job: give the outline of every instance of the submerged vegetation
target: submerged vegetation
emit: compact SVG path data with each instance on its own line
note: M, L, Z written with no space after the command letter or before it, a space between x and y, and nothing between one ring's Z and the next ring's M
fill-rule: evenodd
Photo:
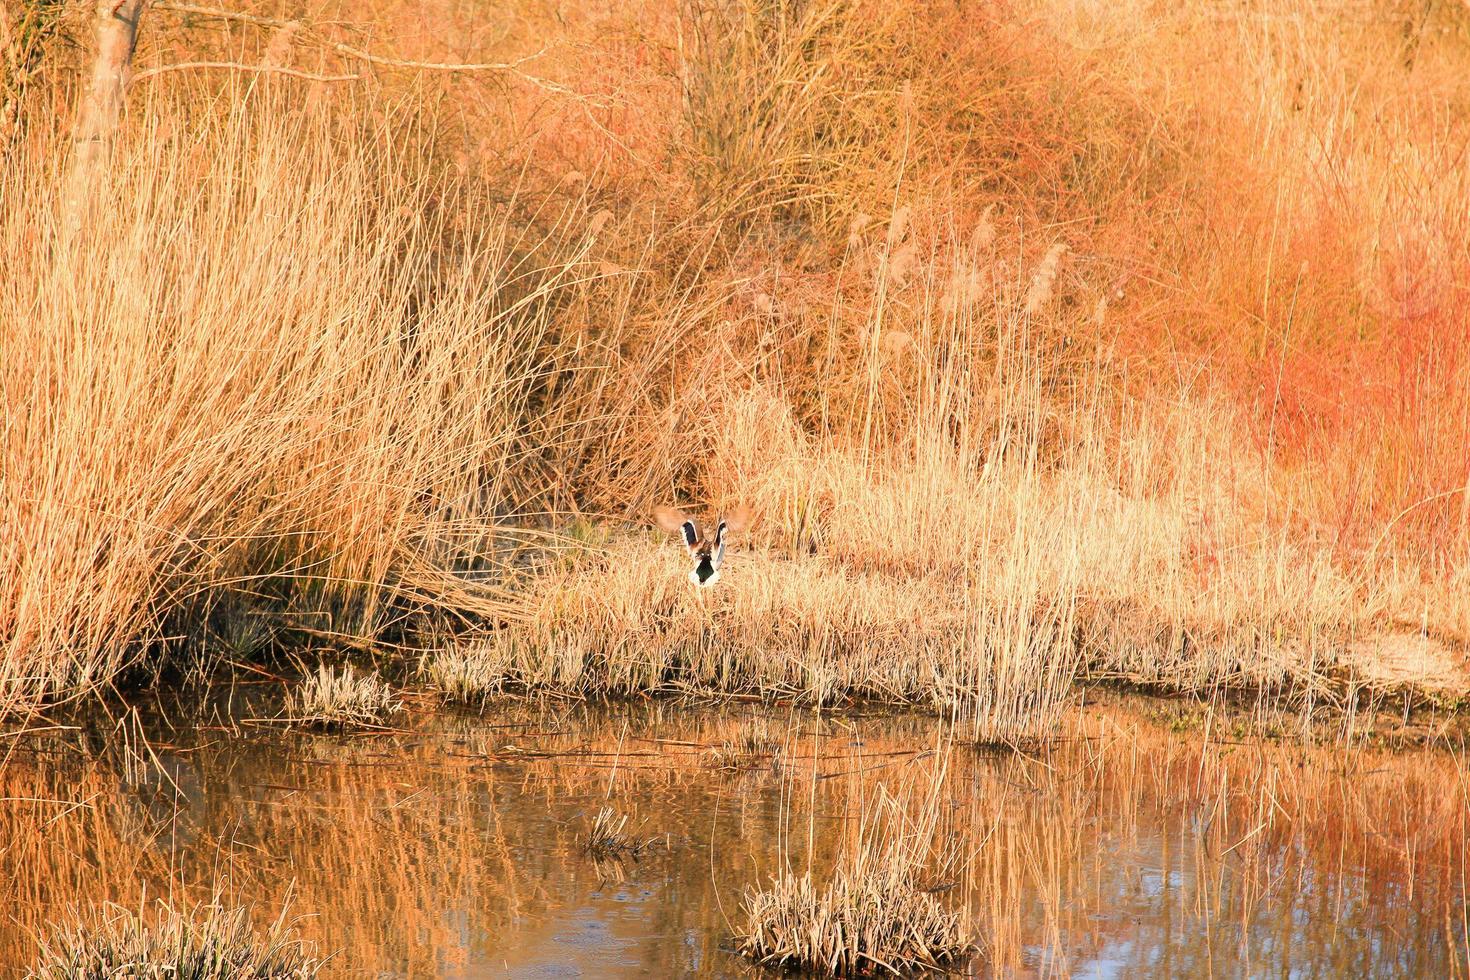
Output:
M741 728L705 753L705 763L717 769L729 771L744 771L760 767L766 767L778 772L784 761L785 747L773 731L762 725L752 724Z
M215 980L310 980L320 973L325 961L317 958L311 945L300 940L282 918L273 922L264 934L257 935L250 926L248 908L225 908L215 904L179 908L160 902L152 915L147 918L120 906L103 906L93 923L79 920L44 939L42 957L26 974L28 980Z
M434 636L425 672L451 696L474 701L507 688L614 694L708 690L828 703L858 697L918 703L965 715L982 738L1047 729L1076 678L1118 678L1176 691L1274 690L1301 704L1351 703L1358 688L1464 695L1470 618L1470 323L1464 115L1445 111L1470 96L1470 14L1454 5L1354 7L1281 0L1224 10L1213 4L900 5L854 0L615 3L573 12L528 2L491 38L468 7L416 5L414 35L393 29L406 6L328 3L300 22L261 0L220 11L158 1L144 20L124 130L80 202L64 194L58 171L87 68L76 16L6 21L23 61L5 65L1 160L0 401L0 711L21 711L179 664L230 660L239 619L280 624L268 649L302 630L389 652ZM681 560L636 529L655 503L754 513L714 591L690 593Z

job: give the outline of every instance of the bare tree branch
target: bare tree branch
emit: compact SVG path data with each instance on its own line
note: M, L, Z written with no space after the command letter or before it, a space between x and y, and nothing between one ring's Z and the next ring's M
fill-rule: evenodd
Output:
M153 68L138 72L132 78L133 84L169 72L197 69L221 69L281 74L314 81L333 82L360 80L362 76L357 74L333 75L318 74L280 66L268 65L252 65L235 62L207 61L198 61L172 64Z
M582 99L586 97L557 83L523 71L522 66L543 56L547 49L543 48L533 54L508 62L463 63L427 62L376 55L353 46L326 38L308 28L314 42L346 56L384 67L447 72L507 72L539 88ZM262 27L296 30L303 29L301 22L261 16L232 10L164 0L155 0L152 9L217 18L251 24Z
M250 14L242 12L183 3L168 2L158 0L153 4L153 8L188 14L193 14L254 24L260 26L282 28L298 22Z
M262 16L234 10L172 0L152 0L151 9L239 22L277 31L279 41L283 39L288 47L292 38L301 38L305 41L372 65L384 67L458 73L497 72L509 74L540 89L568 98L579 105L589 124L626 153L636 158L634 151L613 133L597 118L592 108L607 108L609 103L524 71L521 66L545 55L547 48L510 62L464 63L425 62L375 55L347 44L331 40L301 21ZM274 66L282 52L267 55L267 63Z

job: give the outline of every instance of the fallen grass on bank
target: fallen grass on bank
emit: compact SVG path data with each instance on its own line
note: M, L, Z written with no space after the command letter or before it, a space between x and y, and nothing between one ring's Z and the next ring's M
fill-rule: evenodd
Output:
M105 905L88 920L79 919L44 938L40 958L26 973L28 980L108 980L125 977L140 980L308 980L319 975L325 964L311 945L298 939L282 915L259 935L251 928L248 908L225 908L215 904L178 908L160 901L148 918L118 905Z
M973 719L977 737L1038 734L1052 724L1076 677L1111 678L1190 691L1253 689L1297 701L1328 698L1362 663L1350 656L1349 644L1371 642L1372 619L1354 604L1358 590L1322 555L1304 554L1282 539L1247 543L1202 569L1190 554L1199 522L1183 500L1126 494L1085 468L1042 475L1002 466L968 479L962 466L902 459L875 482L849 456L814 454L803 470L807 520L822 536L819 553L782 556L781 528L755 528L749 541L734 541L719 586L695 591L682 579L685 560L678 544L628 534L542 573L528 584L521 619L479 639L462 638L425 657L427 676L454 698L477 702L504 690L621 696L655 693L728 693L834 704L860 699L920 705ZM758 513L781 515L789 483L749 485Z

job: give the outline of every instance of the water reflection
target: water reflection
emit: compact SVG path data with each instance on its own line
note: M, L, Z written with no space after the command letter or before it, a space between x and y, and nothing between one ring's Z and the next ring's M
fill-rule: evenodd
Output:
M948 841L968 857L947 897L968 915L984 951L970 968L981 975L1467 975L1467 772L1452 751L1391 752L1233 741L1172 732L1124 702L1078 711L1057 744L1025 754L947 747L941 722L913 716L827 716L746 707L509 705L481 716L422 710L404 732L341 738L217 724L175 729L159 717L12 738L0 777L0 904L0 963L26 963L45 924L74 905L222 889L268 916L289 899L305 935L338 952L332 969L344 976L729 976L755 973L728 950L743 891L784 865L824 867L851 842L851 829L882 786L910 797L941 793ZM655 843L633 860L592 860L583 848L594 814L608 801Z

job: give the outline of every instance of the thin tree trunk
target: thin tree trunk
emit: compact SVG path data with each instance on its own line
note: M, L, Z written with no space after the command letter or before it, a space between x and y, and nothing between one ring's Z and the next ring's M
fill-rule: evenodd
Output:
M149 0L99 0L97 7L97 50L90 84L80 106L74 133L74 148L68 202L74 221L79 221L81 205L98 176L120 124L140 21Z

